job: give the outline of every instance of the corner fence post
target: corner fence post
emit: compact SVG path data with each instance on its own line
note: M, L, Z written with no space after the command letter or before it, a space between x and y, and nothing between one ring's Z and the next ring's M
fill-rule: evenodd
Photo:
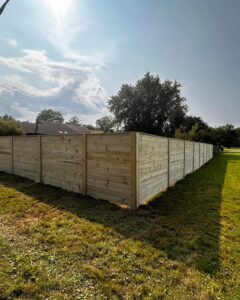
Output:
M42 137L40 134L38 138L39 140L39 164L38 162L39 168L39 172L38 176L39 174L38 181L40 183L42 183Z
M82 166L83 170L82 175L82 193L83 195L87 195L87 134L83 134L82 137L82 161L83 165Z
M14 176L14 138L12 135L11 140L11 172Z

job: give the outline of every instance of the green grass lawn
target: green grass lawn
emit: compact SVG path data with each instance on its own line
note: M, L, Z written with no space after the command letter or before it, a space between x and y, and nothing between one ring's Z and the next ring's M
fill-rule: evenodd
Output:
M39 185L18 177L0 173L0 299L175 299L240 299L240 152L232 150L217 157L198 171L187 177L150 204L134 212L103 201L98 201L50 187Z

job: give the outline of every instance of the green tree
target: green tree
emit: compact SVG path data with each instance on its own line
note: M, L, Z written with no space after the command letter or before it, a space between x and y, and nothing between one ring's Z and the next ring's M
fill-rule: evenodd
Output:
M91 130L94 130L95 129L93 125L89 124L88 125L84 125L85 127Z
M176 138L189 140L208 143L212 142L210 131L211 131L207 124L200 117L190 116L186 116L183 121L183 125L179 125L181 126L175 130L174 138L175 137Z
M64 120L62 113L59 111L55 111L51 109L46 109L48 110L44 110L39 113L36 119L36 123L38 123L42 121L48 121L48 122L61 124L65 121Z
M78 124L79 125L81 121L80 120L77 116L73 116L67 123L68 124Z
M6 136L19 135L23 134L23 129L20 123L14 120L10 120L2 118L0 118L0 136Z
M97 120L96 123L97 127L104 131L105 132L113 132L114 130L115 122L114 118L107 116L103 117L102 118Z
M147 73L142 79L138 80L136 84L132 85L126 84L122 86L117 95L111 97L108 103L109 110L114 114L117 124L126 131L140 131L148 133L166 135L172 136L177 128L181 125L187 111L187 107L185 103L185 98L181 96L181 85L176 81L173 82L168 80L162 82L159 77Z
M192 130L192 127L196 125L197 125L197 129L199 130L203 129L207 129L209 128L207 123L203 121L201 117L191 116L191 115L189 116L185 116L183 123L183 125L185 128L187 132Z
M212 128L211 133L211 138L213 142L213 143L223 145L221 146L227 147L238 146L238 141L239 135L238 137L238 132L235 128L234 130L234 126L230 124L226 124L226 125L215 128Z
M11 115L6 114L1 117L1 118L5 120L15 120L13 116Z

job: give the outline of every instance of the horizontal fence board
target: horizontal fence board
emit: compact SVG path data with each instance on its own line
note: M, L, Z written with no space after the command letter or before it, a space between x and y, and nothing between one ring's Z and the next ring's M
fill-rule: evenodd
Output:
M83 135L79 135L70 137L64 136L57 136L53 137L49 136L42 136L42 182L46 184L53 185L71 191L79 193L83 193L84 187L83 189L84 166L83 147L82 148L83 139Z
M147 201L174 184L188 174L198 169L213 157L213 145L162 137L140 133L111 133L109 134L101 134L66 136L30 136L0 137L0 171L11 173L40 182L78 193L86 194L94 198L105 200L135 208Z
M17 175L36 181L38 181L39 163L39 138L35 136L34 137L30 137L26 136L27 137L14 137L13 140L13 150L14 170L14 174Z
M195 172L198 168L199 170L200 164L200 144L198 143L194 143L194 170Z
M194 142L185 141L185 172L184 174L186 175L194 171L194 165L193 167L194 161Z
M133 178L132 177L132 155L133 147L131 134L124 134L88 135L87 140L87 194L95 198L100 198L109 200L110 196L114 195L114 202L123 203L130 206L131 200L134 196L132 193Z
M12 171L12 138L10 137L1 137L0 140L0 171L6 172L7 173L11 173Z
M169 159L170 166L169 167L169 185L172 186L179 180L183 178L184 174L184 141L182 140L170 139Z
M144 202L158 193L166 189L168 185L168 139L162 137L140 134L138 136L138 186L139 184L138 191L139 191L138 198L138 205L144 204Z

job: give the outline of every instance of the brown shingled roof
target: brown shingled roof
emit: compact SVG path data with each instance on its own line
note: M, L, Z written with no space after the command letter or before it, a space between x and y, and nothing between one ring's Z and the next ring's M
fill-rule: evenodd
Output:
M53 123L45 121L41 121L38 125L37 127L35 123L23 122L22 125L24 130L24 134L29 135L65 135L72 134L70 135L77 134L87 134L91 133L91 130L81 125L75 124L61 124Z

